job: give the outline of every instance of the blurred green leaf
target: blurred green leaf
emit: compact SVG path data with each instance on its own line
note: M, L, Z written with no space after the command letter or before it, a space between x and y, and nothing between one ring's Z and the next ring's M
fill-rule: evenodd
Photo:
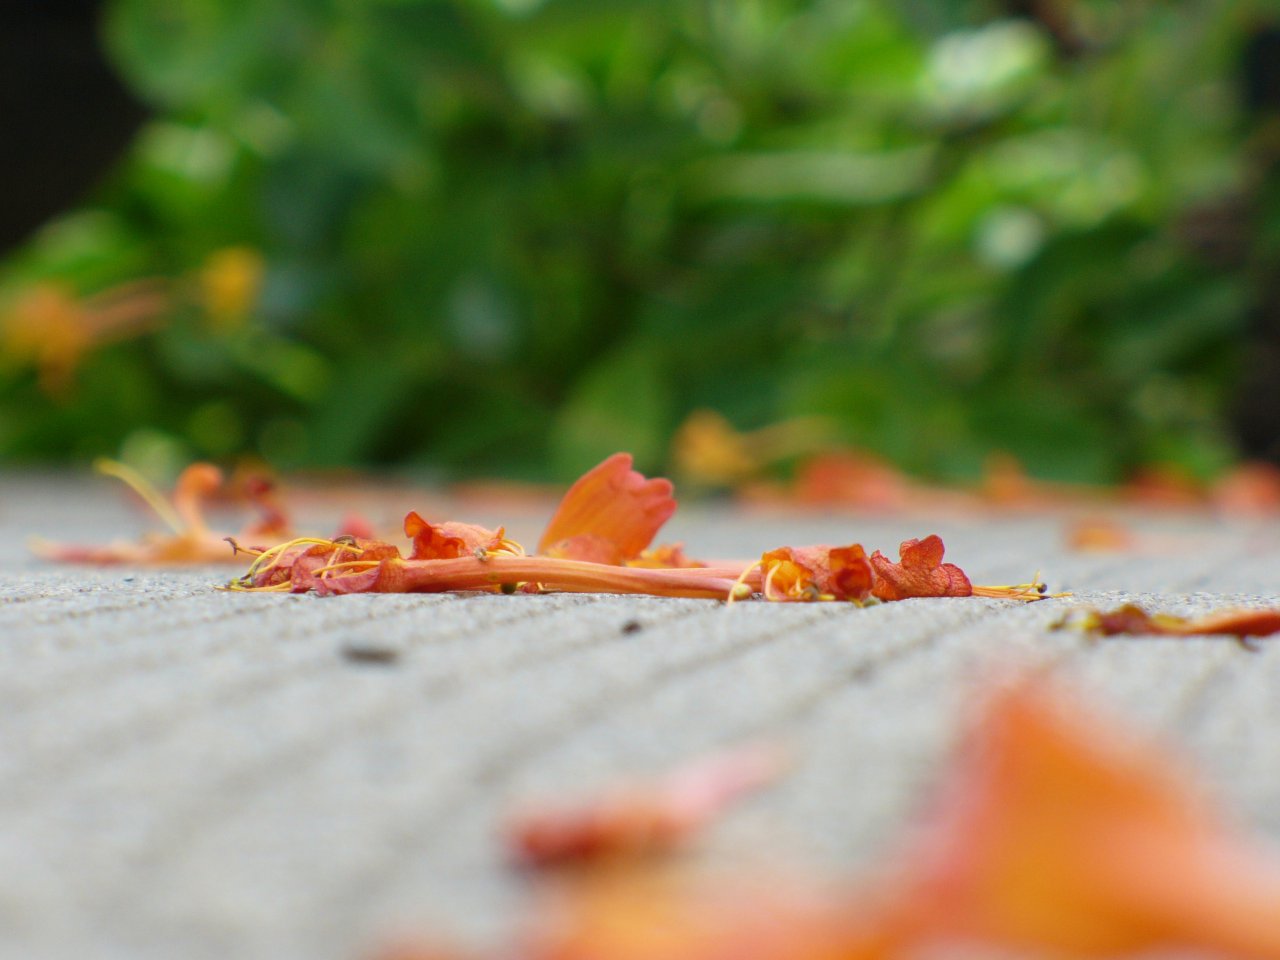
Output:
M654 469L664 461L666 440L672 425L671 391L655 360L642 346L632 345L595 364L571 391L558 416L553 441L554 462L560 475L567 477L576 475L613 452L623 450L632 452L640 469Z

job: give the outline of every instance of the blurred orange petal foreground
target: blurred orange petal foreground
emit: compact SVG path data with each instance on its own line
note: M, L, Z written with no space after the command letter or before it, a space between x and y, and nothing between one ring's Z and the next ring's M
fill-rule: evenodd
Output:
M97 463L99 471L123 480L148 504L170 529L169 534L151 534L138 541L122 541L99 546L57 544L38 541L32 546L35 553L47 559L63 562L103 564L169 565L223 563L236 559L225 534L210 530L203 514L203 504L217 492L223 483L222 472L210 463L196 463L188 466L178 478L171 503L151 487L141 475L123 464L104 460ZM246 488L249 497L263 514L263 520L246 528L239 536L272 541L291 535L287 519L272 497L272 483L264 478L256 478Z
M935 812L920 834L854 892L814 894L804 884L788 883L772 866L754 882L739 869L733 877L696 883L636 865L591 873L545 903L515 949L497 954L507 960L913 960L928 956L982 956L1090 958L1194 954L1241 960L1274 960L1280 956L1280 858L1224 825L1178 768L1153 748L1128 741L1092 712L1061 699L1042 683L1033 681L994 699L935 795ZM384 956L407 960L448 954L402 949Z
M1031 684L996 699L939 794L936 823L907 858L909 874L899 903L888 912L887 928L907 943L982 943L1075 957L1127 956L1154 950L1202 950L1221 957L1280 958L1280 860L1225 826L1179 769L1150 747L1129 742L1111 725Z
M307 538L278 544L266 550L245 550L257 556L245 575L228 586L230 590L313 591L324 595L372 592L436 592L472 590L537 592L546 590L624 593L731 600L763 595L764 599L794 601L829 600L866 601L873 594L885 600L927 596L982 596L1029 600L1041 599L1042 584L970 589L968 579L954 564L941 565L942 541L936 536L908 543L922 545L911 554L904 553L903 576L886 567L884 576L893 578L892 589L880 590L874 556L869 560L861 545L778 548L754 563L707 565L686 558L680 545L648 546L676 508L670 481L650 479L633 470L631 455L619 452L590 470L571 486L553 515L533 557L500 530L453 522L432 524L413 511L405 519L405 532L414 545L407 558L392 544L371 540L323 540ZM963 583L965 591L937 587L932 579L940 574L948 584Z
M616 789L603 796L578 805L537 807L514 816L508 828L509 844L517 860L536 866L587 862L668 851L680 845L739 798L779 777L786 759L780 750L766 745L752 745L694 761L656 781Z
M786 883L775 875L747 880L736 878L710 883L646 867L628 869L604 868L540 892L532 921L527 925L513 947L485 955L488 960L881 960L876 954L860 949L848 932L850 924L842 905L797 883ZM480 960L481 955L434 945L404 943L374 954L375 960Z

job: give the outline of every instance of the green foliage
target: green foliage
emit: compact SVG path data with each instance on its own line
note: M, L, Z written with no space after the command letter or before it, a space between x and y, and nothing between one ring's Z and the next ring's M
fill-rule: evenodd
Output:
M1209 471L1232 454L1223 424L1238 336L1260 282L1247 257L1212 264L1188 237L1187 219L1246 190L1248 161L1233 89L1241 5L1223 0L1063 4L1085 49L1069 55L1041 23L999 18L996 3L929 4L863 0L113 0L107 33L114 60L155 112L126 161L85 210L61 217L0 269L0 305L40 279L63 278L85 294L136 276L174 277L179 293L162 329L87 354L68 393L46 397L29 368L0 370L0 452L12 457L77 457L159 442L175 458L260 453L284 466L405 462L448 470L570 475L610 449L631 447L645 466L661 467L671 432L690 409L710 405L744 428L799 413L832 416L847 440L928 475L972 477L989 451L1012 451L1039 475L1102 481L1155 457ZM260 251L266 276L245 323L212 325L192 285L209 255L232 244Z

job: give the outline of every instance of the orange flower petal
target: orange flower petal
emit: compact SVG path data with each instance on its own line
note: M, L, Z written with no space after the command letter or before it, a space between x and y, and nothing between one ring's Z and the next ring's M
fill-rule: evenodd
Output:
M874 583L873 569L861 544L854 544L846 547L830 548L827 553L827 566L829 573L829 589L838 599L865 600L871 595Z
M973 586L963 571L953 564L942 562L944 551L943 541L936 535L930 535L922 540L912 539L900 544L900 563L891 562L877 550L869 559L876 577L873 593L880 600L891 601L919 597L955 597L972 596Z
M671 482L661 478L648 479L632 469L633 457L629 454L618 452L587 472L570 487L547 526L538 547L539 554L598 562L622 563L637 557L648 547L659 530L676 510Z
M478 550L491 550L504 540L504 527L495 531L473 524L449 521L434 525L426 521L418 513L411 511L404 520L404 532L413 542L412 559L450 559L474 554Z

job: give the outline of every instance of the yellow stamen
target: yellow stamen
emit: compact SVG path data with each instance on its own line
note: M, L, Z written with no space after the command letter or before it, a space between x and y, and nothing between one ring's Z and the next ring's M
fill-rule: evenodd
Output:
M121 480L143 499L160 518L175 534L180 536L187 532L187 528L169 502L137 471L121 462L105 458L100 458L94 461L94 469L98 472Z
M359 567L361 571L377 567L382 561L371 560L367 561L363 560L353 560L337 563L333 563L320 568L315 571L315 575L320 576L324 576L332 571L339 570L344 570Z
M521 544L513 540L507 538L503 538L498 540L494 547L486 551L487 555L491 557L496 556L525 556L526 552Z
M972 596L991 598L1020 600L1026 602L1034 602L1044 599L1070 597L1070 592L1047 594L1047 585L1039 580L1038 570L1029 583L1009 585L973 586L972 591Z
M360 547L327 539L302 537L279 544L260 553L241 579L248 581L260 573L264 573L274 568L290 548L302 545L316 545L327 546L336 551L350 551L358 556L364 552Z
M796 566L788 561L772 564L765 578L762 592L766 600L776 602L788 599L799 601L811 601L825 599L813 582L806 583L797 577L785 590L775 590L774 580L785 563ZM827 599L834 599L833 595Z
M735 581L729 592L727 603L732 605L736 600L749 598L753 592L746 582L747 578L761 566L761 560L747 566Z
M773 565L766 574L762 586L762 592L766 599L771 600L774 598L774 594L773 583L778 569L777 565Z
M215 588L229 592L288 592L291 588L291 584L287 582L265 586L254 586L247 582L243 577L224 585Z

